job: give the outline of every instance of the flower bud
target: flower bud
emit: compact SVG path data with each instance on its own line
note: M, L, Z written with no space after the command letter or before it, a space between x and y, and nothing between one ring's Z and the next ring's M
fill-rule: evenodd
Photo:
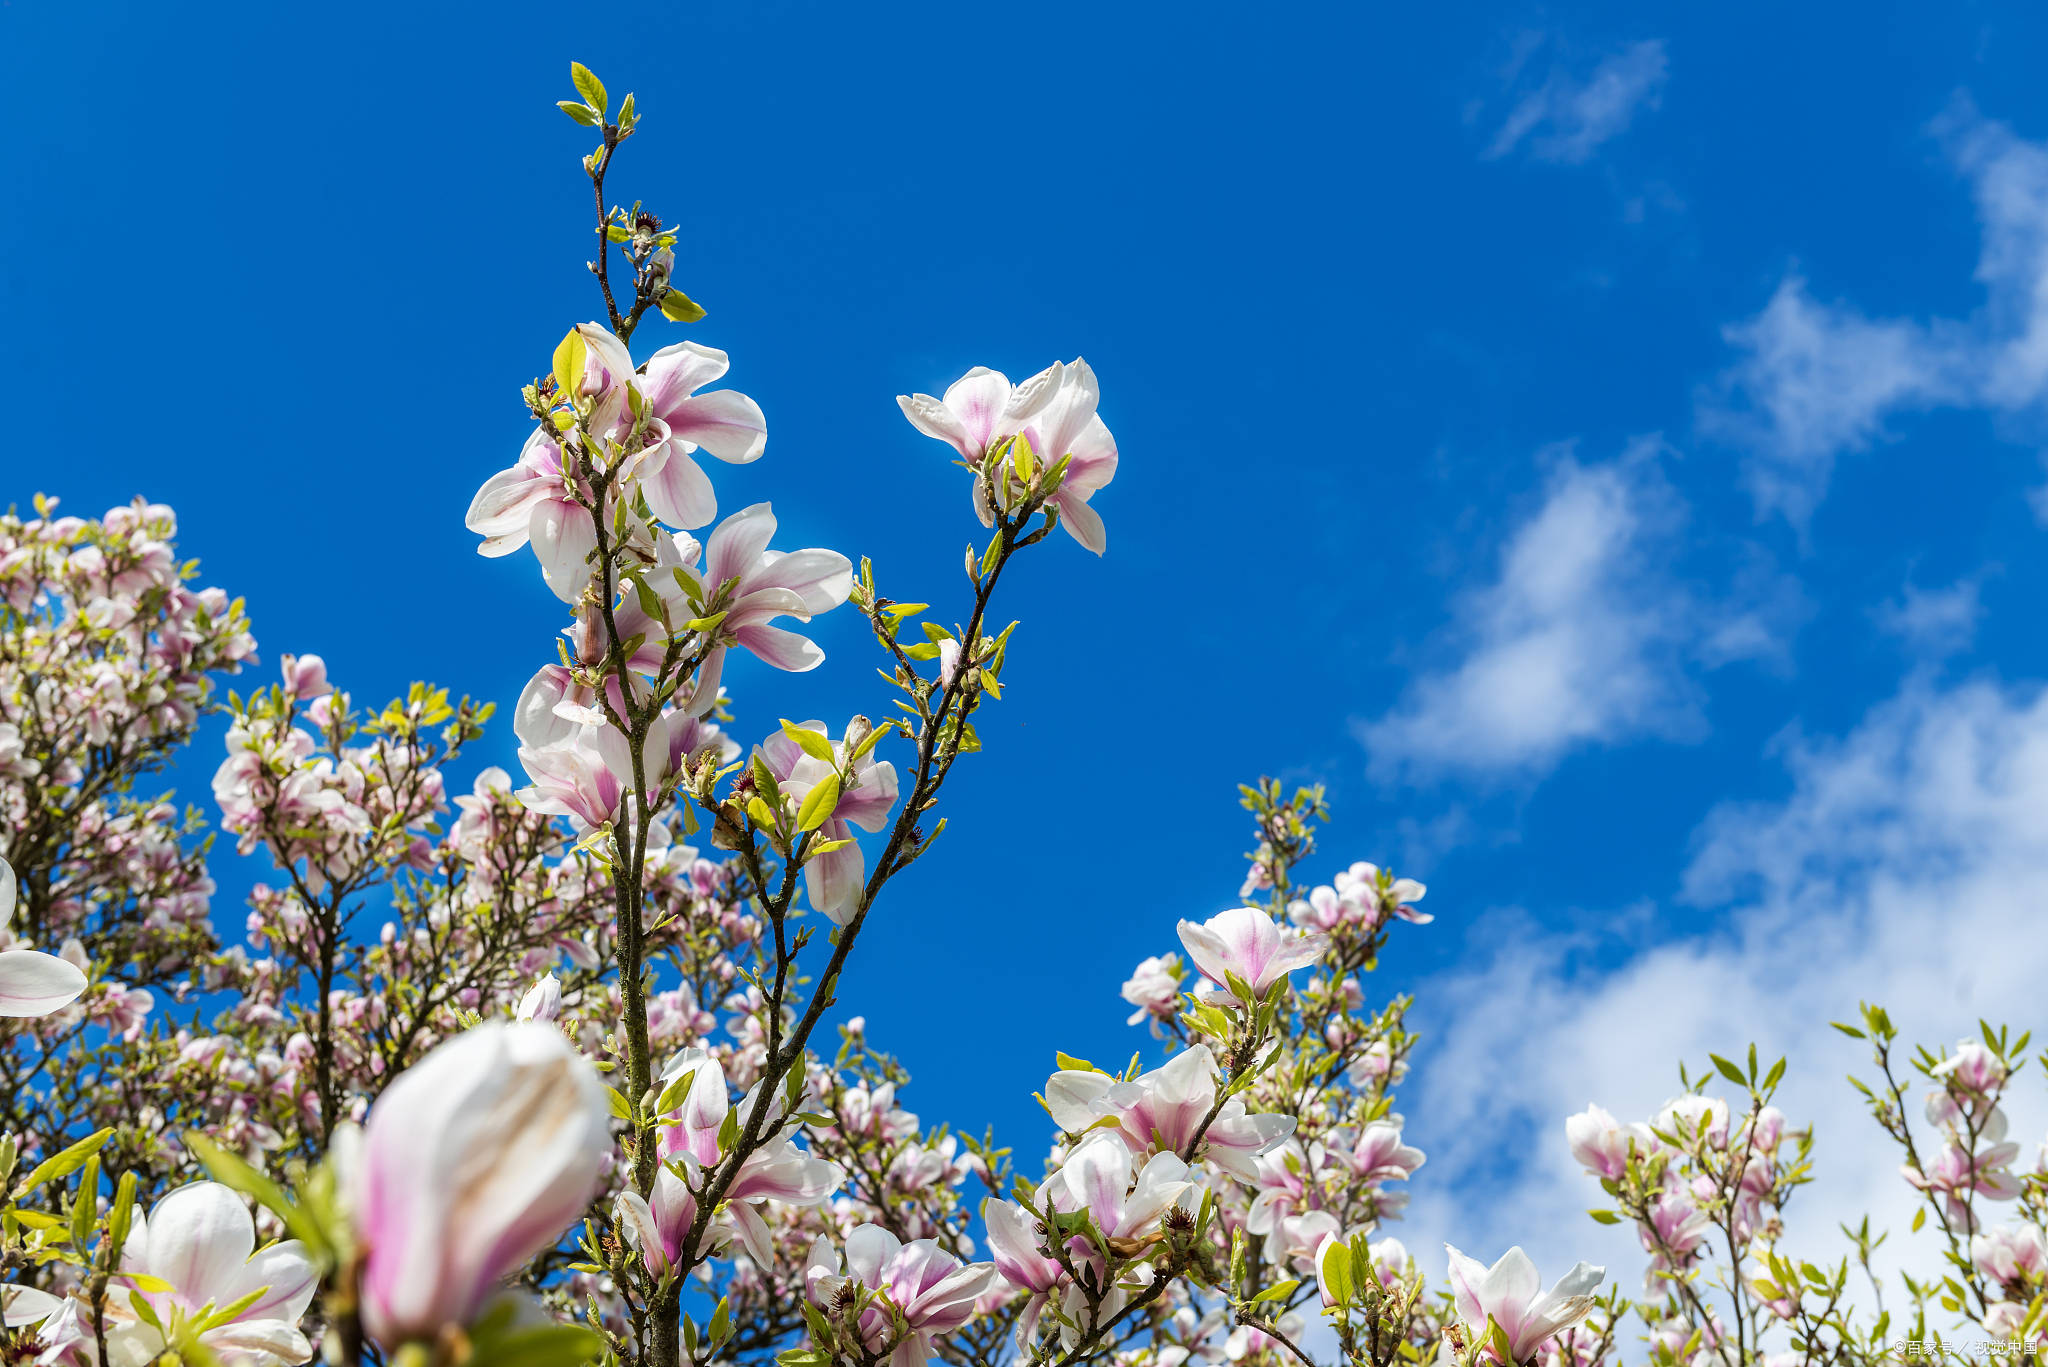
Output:
M550 971L536 981L521 1000L516 1012L517 1019L521 1021L552 1022L557 1019L561 1008L562 993L560 980Z
M608 1100L595 1070L551 1027L488 1023L445 1042L397 1078L369 1111L352 1205L364 1254L361 1285L362 1320L371 1335L388 1348L472 1324L508 1276L557 1240L582 1215L599 1186L611 1148Z

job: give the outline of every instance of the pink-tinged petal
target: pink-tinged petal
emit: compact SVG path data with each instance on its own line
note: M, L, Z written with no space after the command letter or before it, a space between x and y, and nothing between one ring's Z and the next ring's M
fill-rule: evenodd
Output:
M774 1268L773 1241L764 1221L752 1204L744 1201L733 1201L726 1207L743 1246L756 1263L764 1270Z
M1048 463L1071 453L1094 417L1099 399L1099 387L1093 372L1084 360L1078 359L1065 367L1059 390L1035 418L1048 443L1047 448L1039 453Z
M207 1331L200 1336L200 1343L211 1352L217 1360L239 1363L295 1363L307 1361L313 1354L312 1345L296 1325L281 1319L241 1319Z
M982 450L962 423L960 417L943 402L928 395L917 394L897 397L899 407L907 418L921 433L947 443L965 459L974 460L982 454Z
M995 435L1008 435L997 431L1011 397L1012 389L1006 375L978 365L949 387L944 397L945 406L957 416L975 455L984 452Z
M281 1320L295 1323L304 1315L318 1288L319 1275L301 1242L289 1239L258 1251L244 1265L235 1283L221 1290L219 1298L223 1305L259 1289L263 1293L237 1316L242 1320Z
M534 508L530 525L530 536L546 582L561 600L572 603L580 596L591 575L590 560L597 547L595 526L589 511L579 505L548 498Z
M575 724L559 716L555 709L571 692L574 686L568 669L558 663L542 666L522 690L514 711L514 732L523 747L538 749L569 737L575 731Z
M813 857L806 863L804 873L807 892L813 907L840 926L847 925L856 913L864 890L865 874L864 856L845 821L834 817L820 826L819 835L824 840L849 840L844 846Z
M1105 1097L1116 1083L1109 1075L1090 1070L1062 1070L1049 1078L1044 1097L1049 1114L1062 1131L1079 1135L1106 1113Z
M708 524L716 515L716 497L711 481L688 453L671 446L656 468L643 474L640 486L656 518L672 527L695 528Z
M728 580L743 577L755 569L777 526L771 504L764 502L748 506L723 520L709 537L704 583L707 592L715 592Z
M692 397L680 403L667 417L671 431L676 436L699 445L718 458L729 463L751 463L765 452L765 417L755 400L737 391L723 390Z
M1083 547L1100 555L1106 550L1106 528L1101 518L1084 499L1063 494L1053 501L1057 504L1064 527Z
M238 1280L255 1246L251 1213L240 1197L222 1183L201 1181L177 1188L158 1201L148 1214L148 1273L169 1283L192 1309L211 1301L221 1305L241 1291Z
M487 557L501 557L526 545L533 506L548 495L549 483L518 465L494 475L478 490L465 516L465 527L485 538L478 552Z
M4 859L0 859L0 928L11 924L17 905L17 878L11 866Z
M729 369L729 357L723 351L686 341L659 350L648 361L641 384L642 393L653 413L672 422L671 414L676 407L702 387L722 377Z
M1061 363L1056 363L1015 386L1001 420L1006 434L1017 431L1040 414L1060 391L1066 367Z
M636 1192L628 1190L619 1193L614 1202L616 1220L628 1244L639 1251L649 1271L658 1276L668 1269L666 1249L647 1201Z
M28 950L0 951L0 1017L32 1018L46 1016L69 1005L82 994L88 983L86 975L70 963L54 955Z
M884 1269L902 1247L900 1241L887 1230L872 1224L864 1224L850 1231L845 1242L845 1256L848 1272L865 1286L878 1289L884 1286Z
M743 626L735 632L736 642L770 666L788 672L806 672L821 664L825 657L823 650L808 639L789 631L765 625Z
M1094 416L1065 454L1071 457L1061 485L1062 493L1077 495L1084 499L1111 483L1117 467L1118 453L1114 439L1099 416Z
M819 615L844 603L850 595L852 584L852 565L847 557L830 549L810 548L779 554L770 553L770 558L747 577L746 586L750 594L761 589L780 588L794 592L802 602L804 614Z
M899 797L899 779L894 764L884 761L861 772L861 786L843 794L834 813L843 821L852 823L871 833L880 831Z
M601 324L591 321L576 328L586 344L587 354L583 380L583 393L612 395L622 384L633 381L635 368L625 343Z
M58 1311L64 1304L64 1299L34 1288L15 1284L0 1285L0 1314L8 1327L16 1329L37 1324Z

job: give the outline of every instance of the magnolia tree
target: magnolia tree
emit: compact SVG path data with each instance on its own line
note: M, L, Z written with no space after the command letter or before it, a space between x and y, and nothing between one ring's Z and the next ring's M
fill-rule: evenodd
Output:
M1810 1176L1810 1140L1771 1105L1782 1069L1723 1061L1652 1119L1623 1125L1596 1107L1566 1122L1566 1140L1609 1195L1596 1220L1638 1224L1650 1271L1633 1305L1583 1262L1548 1288L1518 1247L1491 1261L1408 1248L1387 1233L1423 1160L1393 1104L1415 1046L1404 999L1371 1003L1365 979L1396 939L1428 924L1421 885L1362 861L1312 880L1321 792L1242 789L1256 839L1235 906L1179 925L1122 989L1153 1044L1116 1071L1061 1054L1038 1095L1057 1135L1041 1165L905 1109L908 1075L837 996L870 917L927 915L889 890L943 831L942 793L1002 686L1014 628L993 615L1013 561L1061 530L1097 554L1117 454L1086 362L1056 363L1019 384L985 368L900 407L956 459L981 529L948 609L886 596L870 565L825 549L778 549L771 505L720 510L709 470L765 455L765 415L723 380L727 355L688 339L633 356L639 328L704 316L674 282L674 238L651 211L612 207L611 164L638 117L579 65L567 114L599 139L588 156L603 320L569 328L524 399L533 427L513 465L484 479L466 518L485 556L531 558L568 621L513 708L521 778L487 767L455 793L446 779L494 711L425 684L380 707L359 707L315 656L287 656L246 696L220 686L255 656L243 609L176 558L171 510L140 502L93 521L57 515L53 500L0 522L0 990L0 1362L690 1367L877 1367L1216 1363L1587 1367L1624 1356L1693 1367L1861 1362L1958 1334L2032 1351L2048 1286L2043 1174L2017 1171L2000 1104L2027 1047L2001 1033L1910 1062L1929 1088L1919 1123L1881 1009L1844 1028L1875 1047L1874 1119L1899 1143L1935 1249L1886 1312L1867 1221L1830 1265L1780 1255L1789 1198ZM837 609L865 619L888 682L866 717L743 725L736 699L755 670L810 671L823 659L802 625ZM216 938L210 821L149 790L207 713L228 721L212 792L221 836L263 864L237 944Z

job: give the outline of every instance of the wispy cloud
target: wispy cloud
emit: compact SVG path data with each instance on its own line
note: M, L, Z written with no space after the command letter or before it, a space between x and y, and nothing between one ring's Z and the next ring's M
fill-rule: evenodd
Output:
M1521 147L1534 159L1566 164L1587 162L1601 145L1626 132L1640 110L1657 108L1668 74L1668 60L1662 40L1638 42L1600 61L1587 76L1576 76L1561 63L1552 64L1538 86L1519 97L1484 154L1490 159L1503 157Z
M1982 248L1975 277L1985 290L1985 305L1969 319L1873 318L1847 302L1817 300L1801 273L1788 274L1761 313L1726 327L1723 334L1739 355L1699 406L1702 428L1747 450L1745 476L1760 515L1778 514L1803 527L1824 494L1837 456L1889 438L1896 415L1942 407L1975 407L2005 414L2037 409L2048 390L2048 146L2026 141L1961 102L1933 126L1958 171L1971 182L1982 226Z
M1385 715L1354 724L1376 777L1431 776L1450 772L1494 776L1540 775L1576 746L1653 736L1680 738L1699 735L1704 724L1688 669L1767 653L1780 647L1803 602L1790 582L1769 575L1743 576L1741 600L1707 601L1680 580L1674 571L1687 509L1660 471L1662 441L1646 437L1613 462L1591 465L1554 450L1542 505L1508 537L1500 553L1498 576L1455 604L1452 623L1425 651L1447 661L1420 674Z
M1928 659L1941 659L1968 649L1983 614L1980 577L1971 576L1944 588L1923 588L1910 582L1904 585L1900 596L1881 604L1872 614L1879 628L1899 639L1914 655Z
M1468 931L1475 966L1424 984L1410 1020L1430 1038L1407 1096L1411 1136L1431 1154L1409 1215L1418 1248L1445 1239L1492 1252L1522 1241L1545 1267L1604 1257L1625 1283L1643 1267L1632 1230L1597 1228L1583 1213L1601 1194L1568 1157L1561 1121L1594 1101L1623 1116L1644 1116L1677 1091L1676 1061L1701 1067L1709 1051L1734 1056L1753 1040L1766 1057L1790 1057L1782 1104L1795 1125L1815 1125L1819 1179L1795 1201L1784 1252L1830 1260L1845 1251L1836 1224L1868 1211L1902 1243L1912 1196L1897 1176L1898 1154L1873 1127L1842 1075L1863 1065L1861 1046L1828 1028L1865 1000L1885 1004L1910 1038L1941 1045L1974 1034L1979 1015L2040 1027L2039 955L2000 950L2036 919L2048 864L2048 695L1980 680L1941 689L1917 674L1843 738L1787 736L1778 747L1792 790L1782 801L1725 804L1703 823L1664 937L1635 910L1604 935L1562 936L1515 910L1487 914ZM2012 1107L2016 1138L2039 1133L2048 1113L2028 1097ZM1635 951L1609 970L1616 947Z

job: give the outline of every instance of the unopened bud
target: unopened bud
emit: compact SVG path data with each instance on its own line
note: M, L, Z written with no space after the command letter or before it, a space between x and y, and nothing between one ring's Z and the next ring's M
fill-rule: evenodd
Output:
M857 714L850 720L845 733L844 742L846 751L850 755L857 752L873 734L873 724L866 716Z

